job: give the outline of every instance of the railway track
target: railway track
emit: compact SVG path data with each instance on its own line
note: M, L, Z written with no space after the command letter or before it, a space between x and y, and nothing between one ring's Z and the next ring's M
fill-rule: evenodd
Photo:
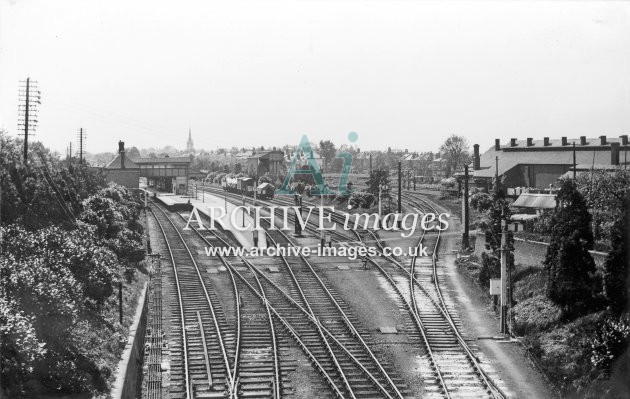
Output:
M287 329L302 339L299 343L325 378L332 389L331 394L341 397L364 398L403 398L398 386L403 384L400 380L394 381L370 348L371 343L364 340L365 332L359 333L341 300L318 275L305 258L290 260L280 256L281 262L276 258L276 267L283 269L286 278L283 284L286 288L282 288L244 258L224 257L225 266L255 293L270 312L274 314ZM276 236L276 240L284 239L283 245L290 245L288 236L276 231L281 236ZM217 245L216 241L210 241L202 234L196 233L207 245ZM225 238L218 237L224 245L229 245ZM270 241L275 245L274 239L268 235ZM251 273L242 273L245 267Z
M161 210L155 211L152 206L150 210L162 234L167 261L171 264L170 272L172 285L171 312L170 326L171 330L170 345L171 356L170 397L179 397L189 399L200 397L210 398L234 397L234 380L229 361L234 362L234 354L238 345L237 338L226 322L217 297L207 287L207 283L203 278L201 271L184 239L166 215Z
M383 256L394 267L387 269L372 259L372 262L400 297L413 318L421 336L442 395L448 398L462 397L489 398L502 399L507 397L502 388L497 385L480 363L479 356L460 332L460 322L454 311L454 304L442 293L443 276L438 265L438 251L440 240L440 233L424 232L415 246L431 241L432 252L429 259L420 258L415 256L411 257L409 265L404 265L398 260L390 256ZM411 205L424 212L439 212L428 202L416 198L408 199ZM366 232L382 252L384 244L375 232Z
M365 246L373 241L389 264L383 266L374 259L369 259L396 293L402 307L406 308L415 327L422 345L427 353L434 378L425 378L425 382L435 387L428 386L427 392L432 392L441 397L473 397L506 398L504 391L490 376L491 371L483 369L480 363L480 354L476 353L476 348L467 341L460 332L461 327L452 302L442 291L443 277L437 257L440 240L440 233L424 233L416 245L424 244L433 248L430 259L412 257L406 265L391 256L384 256L382 252L384 242L372 231L352 232ZM409 205L422 212L438 212L432 204L414 195L405 192L404 199ZM317 313L307 306L301 311L310 317L312 322L326 324L318 320ZM336 393L346 395L355 393L349 382L344 381L346 391ZM271 231L270 242L275 242L273 236L281 241L280 233ZM339 235L333 240L347 243L348 237L344 235ZM262 282L266 277L262 273L253 271ZM304 293L296 294L294 286L291 293L296 297L304 297ZM316 284L313 280L304 285L310 287ZM342 216L333 214L333 220ZM294 205L281 200L276 202ZM328 376L335 376L332 370ZM342 368L339 363L337 371Z
M195 254L185 242L198 237L184 231L180 232L176 224L161 207L152 204L151 209L163 233L170 254L178 250L185 253L185 258L175 258L172 263L176 265L174 269L178 278L174 279L179 287L178 295L184 290L209 293L214 312L204 312L205 305L199 300L192 302L183 301L180 310L185 316L187 329L181 330L179 338L188 343L182 359L175 358L174 368L181 366L194 376L193 370L197 370L197 378L208 378L208 389L190 390L191 396L180 396L188 398L242 397L253 398L280 398L287 394L286 383L282 383L279 349L279 340L271 314L264 304L260 304L244 294L247 290L242 281L235 278L231 270L229 274L234 295L235 325L230 328L228 318L223 313L220 302L211 286L208 278L203 276L207 271L199 267ZM195 323L189 315L196 312L197 324L205 334L200 334L201 342L191 340L190 330L195 330ZM192 264L197 277L196 286L188 285L188 278L184 279L186 266ZM194 350L198 347L202 349L205 368L205 374L196 363L191 361L200 356ZM217 329L208 331L207 325L218 325L220 334L216 334ZM182 243L185 248L174 248L174 243ZM181 397L174 393L171 389L171 397ZM288 367L284 370L288 372L292 368Z

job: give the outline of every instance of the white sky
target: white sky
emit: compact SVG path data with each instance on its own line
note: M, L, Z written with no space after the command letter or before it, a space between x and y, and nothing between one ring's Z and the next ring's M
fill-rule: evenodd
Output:
M39 82L42 93L37 139L62 153L80 126L88 130L87 151L116 151L118 139L139 147L171 145L184 149L189 125L197 148L297 144L304 133L312 140L331 139L338 145L348 143L347 133L357 131L361 149L407 148L416 151L435 150L446 137L455 132L486 148L497 138L619 135L630 132L630 2L435 2L345 1L323 2L299 1L70 1L0 0L0 126L16 135L18 82L28 75Z

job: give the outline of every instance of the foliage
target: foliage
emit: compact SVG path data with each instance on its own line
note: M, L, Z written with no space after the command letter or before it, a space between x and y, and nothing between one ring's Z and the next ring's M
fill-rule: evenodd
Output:
M564 180L557 195L558 205L551 219L552 231L551 240L547 250L544 262L548 275L547 296L566 311L567 315L572 315L577 311L583 311L587 309L594 293L592 288L590 274L595 271L595 265L589 251L593 246L593 236L590 226L591 218L586 206L585 200L571 180Z
M630 191L630 170L619 168L612 172L600 169L595 169L590 172L579 175L576 179L577 188L585 199L588 208L592 210L595 239L611 240L611 229L618 215L618 210L623 208L624 199Z
M492 204L492 197L490 194L480 191L472 193L469 198L469 203L471 207L479 212L485 212L491 208Z
M503 231L502 224L502 220L509 219L511 214L508 200L505 195L505 192L502 181L494 179L494 189L491 198L490 206L486 211L485 220L479 224L485 231L485 247L488 252L484 252L482 259L482 269L480 272L479 279L483 286L488 286L490 278L496 278L500 276L501 241L503 233L505 236L505 242L507 253L507 269L513 269L514 265L513 245L514 240L512 231Z
M106 388L106 380L113 371L99 361L102 356L96 349L106 345L118 347L117 336L112 328L117 321L105 305L112 296L114 283L120 279L120 268L115 254L104 246L95 235L93 226L84 225L75 230L63 232L56 226L30 232L17 225L11 225L4 229L5 254L0 257L0 269L3 303L2 316L7 327L2 327L2 368L3 386L18 395L24 381L29 378L35 378L48 384L55 389L66 392L80 391L103 392ZM85 331L90 331L96 341L88 344L84 341L90 337Z
M328 172L328 166L335 157L336 153L336 148L334 144L329 140L324 141L320 141L319 146L321 157L323 157L325 162L325 171Z
M21 141L8 138L0 131L2 148L0 155L2 200L2 253L0 259L0 387L11 397L27 395L25 381L36 380L52 391L104 393L122 349L121 342L126 333L117 320L114 287L120 280L124 263L136 262L144 257L142 242L142 226L139 222L140 207L132 193L119 186L105 187L103 176L89 168L60 161L38 142L32 143L28 164L24 164L20 149Z
M604 371L605 373L609 374L611 370L614 361L623 353L627 350L630 337L630 318L626 317L617 318L613 317L607 318L603 323L598 326L594 337L590 345L591 349L591 362L593 366Z
M447 138L440 148L440 150L444 155L447 160L447 176L450 177L455 172L462 169L464 164L468 163L469 159L469 146L465 137L454 134Z
M512 311L514 322L514 328L516 333L520 335L543 331L557 325L561 318L562 312L558 306L543 295L538 295L521 301L516 305Z
M144 259L143 234L143 228L138 222L141 206L128 190L121 186L111 185L109 187L102 189L84 201L85 210L80 216L80 220L95 226L95 232L98 237L103 239L109 248L114 251L121 261L126 262L136 263Z
M380 186L389 186L389 175L388 171L380 169L376 169L371 172L367 182L367 191L378 198ZM381 192L381 197L385 198L389 197L389 189Z
M612 249L608 254L604 264L603 282L604 294L612 311L618 314L626 309L628 301L628 278L630 270L628 254L630 250L629 245L630 235L628 231L630 220L630 193L628 193L623 204L622 212L617 212L617 217L611 230L611 238Z
M3 223L20 223L29 228L39 228L54 224L61 224L70 228L73 224L72 217L68 216L68 212L75 216L83 210L82 201L95 191L106 184L100 172L87 167L62 162L51 155L50 151L37 142L31 143L29 150L29 163L25 166L21 149L22 142L8 137L0 130L0 182L2 193L1 213ZM44 178L45 174L49 174L51 182Z
M457 182L455 178L449 177L450 178L445 178L441 179L440 184L443 188L445 188L450 189L455 187Z
M350 196L348 200L348 204L354 208L362 208L366 209L371 207L375 203L376 199L374 195L370 193L360 192L353 192Z
M482 264L477 278L482 287L489 287L489 280L495 278L500 278L500 259L495 256L489 255L484 251L481 256L482 258Z

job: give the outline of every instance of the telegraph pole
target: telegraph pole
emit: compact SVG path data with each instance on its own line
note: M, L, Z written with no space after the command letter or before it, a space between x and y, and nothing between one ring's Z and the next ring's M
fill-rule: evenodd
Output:
M575 185L576 175L576 149L575 142L573 142L573 181Z
M79 165L83 164L84 143L85 136L85 132L83 128L80 128L79 131L78 135L79 145Z
M501 275L501 303L500 326L500 333L507 334L507 307L508 303L507 296L507 256L506 227L505 215L502 212L501 227L501 257L500 261Z
M464 231L462 239L462 249L465 250L469 247L469 206L468 202L469 192L468 180L469 176L469 167L466 163L464 166L465 173L464 178L464 187L463 210L463 215Z
M26 81L19 82L24 85L20 87L19 97L20 103L18 106L18 130L21 130L24 137L24 143L23 156L25 164L28 162L28 143L29 133L32 135L37 123L37 107L40 103L40 92L38 89L36 81L32 81L28 76Z
M401 170L401 161L399 161L398 164L398 215L402 214L402 204L401 200L402 196L402 186L401 177L402 179ZM400 219L398 222L398 228L402 228L402 222Z

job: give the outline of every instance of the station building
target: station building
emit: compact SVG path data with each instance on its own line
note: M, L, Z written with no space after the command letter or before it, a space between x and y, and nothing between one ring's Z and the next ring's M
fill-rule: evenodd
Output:
M628 163L627 153L630 149L628 141L628 135L623 135L617 138L610 138L603 136L596 138L589 138L582 136L578 139L570 139L563 137L558 140L552 140L546 136L543 140L535 140L531 138L520 140L513 138L506 144L501 144L500 139L495 139L495 145L482 154L479 153L479 144L474 145L473 161L470 174L473 185L484 188L490 188L495 174L505 177L504 183L507 188L526 187L543 189L548 188L573 167L573 154L575 149L575 165L587 165L595 167L603 165L614 167Z
M191 170L190 165L192 161L192 155L184 157L158 157L130 159L125 153L124 142L119 141L119 149L118 154L103 170L106 179L129 188L138 188L140 184L140 177L146 178L148 186L161 191L169 192L180 195L185 195L188 191L188 181L191 176Z

